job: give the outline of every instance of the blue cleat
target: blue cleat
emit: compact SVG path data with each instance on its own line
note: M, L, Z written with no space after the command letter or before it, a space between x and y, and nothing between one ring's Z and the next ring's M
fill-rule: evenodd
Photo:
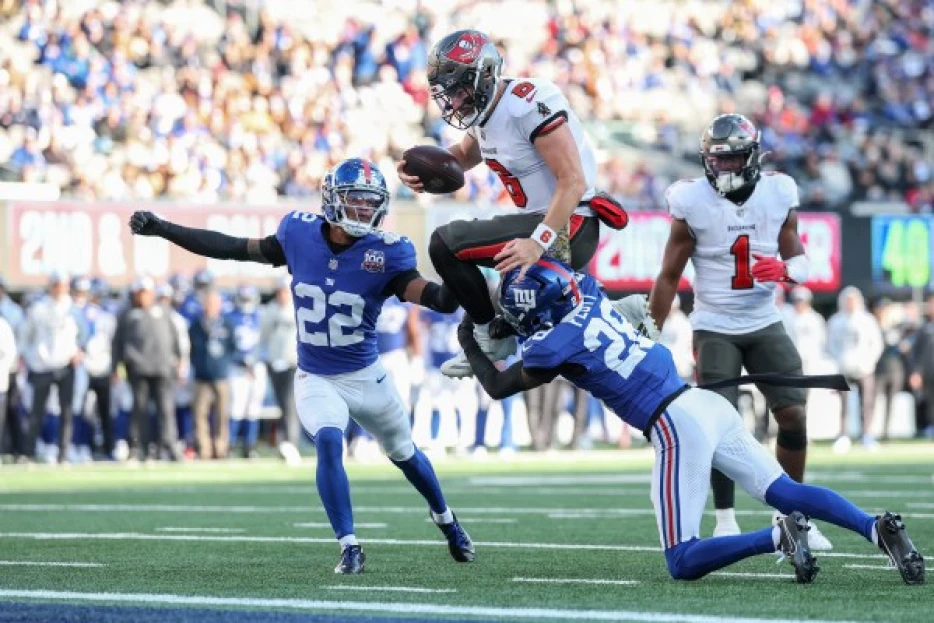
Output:
M452 557L458 562L472 562L475 558L475 551L471 538L458 522L455 514L453 522L446 524L436 524L445 536L448 542L449 550Z
M360 545L350 545L342 549L339 563L335 568L334 572L337 574L358 574L364 572L365 555Z

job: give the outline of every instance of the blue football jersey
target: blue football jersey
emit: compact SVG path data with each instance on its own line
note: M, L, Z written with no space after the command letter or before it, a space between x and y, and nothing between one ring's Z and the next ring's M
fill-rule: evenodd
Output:
M463 317L463 310L459 309L451 314L446 314L425 308L422 312L422 318L427 326L427 350L428 354L427 361L429 367L435 369L440 368L441 364L455 356L460 350L460 345L457 336L457 328Z
M614 309L593 278L585 275L579 284L584 303L550 330L540 332L527 339L522 350L523 366L529 368L554 369L566 363L575 364L583 369L583 373L567 379L601 400L626 422L641 431L646 428L652 415L666 398L685 386L676 371L670 350L642 336Z
M259 356L260 338L260 319L258 311L246 312L236 308L226 315L230 325L233 329L233 334L235 349L234 360L240 365L251 365L256 362Z
M292 278L292 291L298 329L299 368L312 374L329 375L357 371L375 363L378 357L376 323L384 302L390 295L387 291L390 281L397 276L416 269L416 252L408 238L385 232L378 232L356 239L352 246L336 255L330 250L322 228L324 221L314 214L296 211L289 214L281 221L276 236L283 249Z
M378 350L380 354L392 352L405 348L408 339L407 324L410 309L408 304L393 296L387 299L378 317L376 326Z

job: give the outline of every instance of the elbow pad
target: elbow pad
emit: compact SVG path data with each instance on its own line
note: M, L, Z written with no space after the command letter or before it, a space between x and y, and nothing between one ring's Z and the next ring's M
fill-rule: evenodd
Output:
M786 270L788 278L798 284L802 284L807 281L809 274L809 261L806 254L802 254L793 257L786 261Z

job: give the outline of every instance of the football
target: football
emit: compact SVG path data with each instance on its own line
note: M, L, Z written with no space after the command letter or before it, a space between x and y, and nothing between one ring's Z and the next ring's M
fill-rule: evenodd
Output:
M414 146L403 153L405 164L403 171L408 174L418 177L424 185L425 192L433 194L445 194L455 192L465 184L464 171L452 154L446 149L430 145Z

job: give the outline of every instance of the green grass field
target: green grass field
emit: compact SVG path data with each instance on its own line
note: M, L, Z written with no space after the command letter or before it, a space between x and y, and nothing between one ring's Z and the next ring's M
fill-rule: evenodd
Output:
M158 620L222 619L220 612L237 613L237 621L289 620L298 613L315 621L390 620L578 620L720 622L761 620L934 621L934 596L930 585L907 587L876 549L860 537L828 525L821 528L836 546L830 556L818 554L822 571L813 585L796 586L788 563L777 566L774 556L761 556L696 582L675 582L668 577L648 496L651 455L645 450L540 456L521 455L510 461L447 461L436 464L449 501L477 544L477 562L467 565L452 562L438 530L428 522L425 504L391 465L349 465L358 529L368 557L366 574L353 577L333 575L338 550L314 489L314 463L292 469L273 461L146 466L133 469L112 464L69 469L2 467L0 473L0 620L145 620L144 609L164 614ZM858 449L840 458L819 447L812 452L810 480L836 489L870 512L888 509L902 512L916 545L926 554L934 550L934 445L904 443L871 455ZM739 522L748 531L769 524L770 511L738 492ZM704 535L712 531L712 514L704 518ZM107 611L108 603L141 609Z

